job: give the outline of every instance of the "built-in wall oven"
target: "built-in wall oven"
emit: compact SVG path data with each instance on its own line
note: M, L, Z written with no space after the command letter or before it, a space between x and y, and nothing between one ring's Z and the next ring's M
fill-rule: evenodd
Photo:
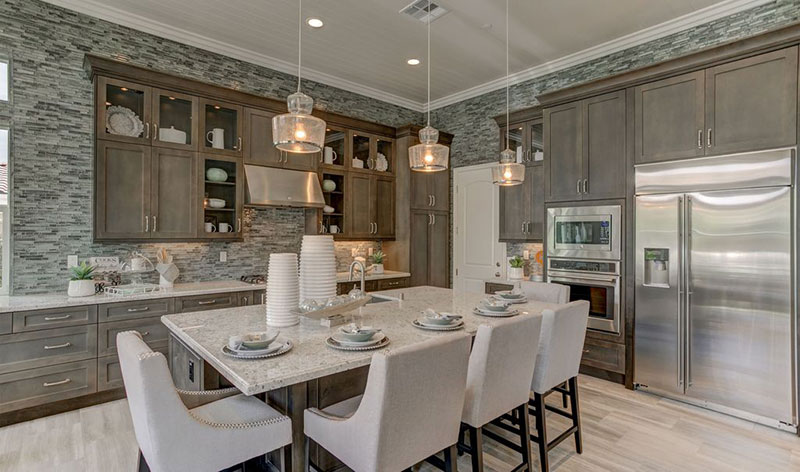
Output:
M586 205L588 206L552 207L547 209L547 281L570 286L570 301L585 300L590 301L589 329L615 334L620 333L622 279L620 270L621 262L622 205Z
M620 261L601 261L547 258L547 278L548 282L570 286L570 301L581 300L586 300L590 302L590 310L588 324L589 329L618 334L620 330L620 312L621 286Z

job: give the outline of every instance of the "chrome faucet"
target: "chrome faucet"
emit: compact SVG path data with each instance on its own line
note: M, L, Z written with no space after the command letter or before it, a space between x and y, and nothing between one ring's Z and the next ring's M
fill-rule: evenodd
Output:
M358 265L360 270L360 288L363 295L365 292L365 274L366 270L364 264L358 260L354 260L351 264L349 268L349 281L353 281L354 266Z

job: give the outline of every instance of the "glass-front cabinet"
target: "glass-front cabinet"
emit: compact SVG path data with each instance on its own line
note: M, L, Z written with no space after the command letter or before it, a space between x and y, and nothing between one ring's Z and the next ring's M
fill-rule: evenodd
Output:
M394 139L363 133L353 132L351 134L352 157L350 169L362 169L379 173L393 173L394 146Z
M153 123L153 143L157 146L178 149L197 150L196 119L198 107L198 98L187 95L173 92L167 90L155 89L153 95L152 119Z
M543 164L544 157L543 150L543 124L541 119L518 124L512 124L508 132L508 140L505 127L501 129L502 134L501 139L501 150L506 149L506 142L510 143L510 149L515 152L517 158L517 162L529 165L538 165Z
M200 99L201 124L200 129L202 142L200 146L200 151L209 153L229 155L237 157L242 157L243 137L243 110L241 106L210 99Z
M243 164L239 159L220 156L201 154L200 159L202 164L200 178L202 193L202 215L199 233L202 238L215 239L237 239L242 237L243 220L242 222L244 181Z
M151 113L151 97L152 91L150 87L131 82L109 78L99 77L97 84L97 138L121 142L144 144L149 144L152 136Z
M347 157L346 147L347 139L347 131L329 126L326 130L325 141L325 146L323 150L323 156L322 165L323 169L330 169L332 170L345 168L345 161Z

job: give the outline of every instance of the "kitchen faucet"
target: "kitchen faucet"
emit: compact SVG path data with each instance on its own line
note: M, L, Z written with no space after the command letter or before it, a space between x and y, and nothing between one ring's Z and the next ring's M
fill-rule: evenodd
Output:
M353 281L354 266L358 265L360 270L360 288L363 296L365 292L365 274L366 270L364 265L360 260L355 260L350 264L349 271L349 281Z

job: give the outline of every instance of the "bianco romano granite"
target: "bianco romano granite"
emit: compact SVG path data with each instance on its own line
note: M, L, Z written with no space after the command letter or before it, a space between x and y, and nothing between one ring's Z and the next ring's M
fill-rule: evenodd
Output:
M295 347L285 355L267 359L243 360L231 358L220 353L230 335L266 330L266 315L264 306L248 306L228 309L162 316L162 321L171 332L217 370L245 394L251 395L345 371L369 364L374 351L356 352L337 351L325 345L325 339L338 328L325 328L317 321L303 319L299 325L281 330L281 337L290 339ZM352 316L363 324L379 328L392 341L385 349L389 350L426 341L434 337L463 334L464 330L445 332L424 331L412 326L411 321L421 316L421 312L427 308L464 315L466 333L475 334L479 325L496 323L501 319L472 315L472 310L487 295L430 287L416 287L371 293L380 297L399 297L403 293L405 299L370 304L354 312ZM558 306L550 303L531 302L514 306L524 315L539 315L542 310Z

